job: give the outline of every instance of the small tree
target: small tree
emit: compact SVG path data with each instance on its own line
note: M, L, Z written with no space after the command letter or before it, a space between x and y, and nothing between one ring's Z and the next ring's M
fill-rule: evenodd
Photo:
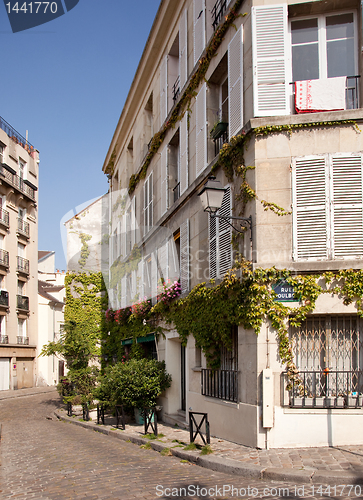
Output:
M60 340L56 342L50 342L42 348L40 356L61 355L65 360L69 370L67 380L62 380L58 387L58 392L63 396L65 401L71 401L76 396L80 396L81 402L87 402L91 400L98 371L95 367L89 367L89 360L94 356L95 346L87 332L87 325L77 324L72 320L64 325L64 333L60 336Z

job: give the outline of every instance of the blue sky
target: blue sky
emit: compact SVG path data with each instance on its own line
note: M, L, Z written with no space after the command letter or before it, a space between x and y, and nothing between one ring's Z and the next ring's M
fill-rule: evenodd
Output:
M104 194L108 188L107 179L101 169L118 120L159 5L159 0L140 0L133 2L122 0L80 0L78 5L68 13L44 25L21 32L12 34L4 3L0 1L0 34L1 54L0 115L24 136L28 130L29 140L40 152L39 201L39 250L56 250L56 268L66 269L66 261L61 242L60 221L65 214L86 202Z

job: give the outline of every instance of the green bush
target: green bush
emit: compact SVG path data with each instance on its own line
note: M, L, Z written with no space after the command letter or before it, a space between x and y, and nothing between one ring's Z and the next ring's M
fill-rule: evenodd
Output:
M155 407L157 399L162 393L166 389L171 386L171 377L166 371L165 362L145 359L131 359L130 361L124 362L120 362L113 366L107 368L104 375L100 379L100 383L96 390L96 397L101 401L106 402L112 405L123 404L125 409L151 407Z

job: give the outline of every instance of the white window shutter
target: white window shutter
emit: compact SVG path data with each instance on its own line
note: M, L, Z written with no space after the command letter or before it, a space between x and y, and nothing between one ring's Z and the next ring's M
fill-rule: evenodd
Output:
M163 279L166 281L169 277L169 269L168 248L168 240L166 240L158 249L158 263L159 279Z
M188 187L189 183L188 172L188 118L186 112L180 122L179 133L180 142L179 146L180 160L180 195L184 193Z
M331 215L332 221L332 253L333 258L340 258L345 257L349 258L362 257L363 253L363 186L362 163L362 153L346 154L336 154L331 157L331 170L330 172L332 181L331 185L332 193Z
M169 207L169 190L168 167L168 146L165 146L161 152L160 162L161 170L161 215L165 214Z
M152 299L156 298L157 294L158 284L158 279L157 258L157 254L155 250L151 255L151 297Z
M240 131L243 125L243 27L242 24L229 44L228 49L228 75L229 97L228 101L229 111L229 139Z
M206 83L204 83L196 97L196 164L196 174L197 176L204 170L207 165L207 140L206 113Z
M137 293L137 270L133 270L131 276L131 298L133 301Z
M209 216L209 275L210 279L215 279L217 276L217 218Z
M123 259L126 258L127 251L126 247L127 229L127 214L125 213L122 215L120 232L121 246L121 255Z
M187 9L185 9L182 14L179 25L179 63L180 85L180 89L182 89L187 81L188 77L187 58L188 60L187 47Z
M172 281L179 280L180 278L180 265L177 253L175 242L173 237L170 237L168 241L168 254L169 276L168 276Z
M167 80L167 56L164 56L161 62L160 67L160 112L161 124L166 120L168 111L167 106L168 95Z
M127 288L127 279L125 275L122 279L121 277L121 308L125 308L127 306L126 302Z
M293 194L293 255L295 260L303 259L308 260L326 259L329 255L328 250L330 246L329 195L328 182L329 176L327 156L308 156L300 158L294 158L292 166Z
M206 42L205 17L206 8L205 5L205 0L193 0L193 7L194 29L193 37L194 39L194 65L197 63L204 50Z
M189 254L190 250L189 245L189 219L187 219L180 225L180 277L181 289L182 293L190 291L189 290L190 285L189 280Z
M144 261L142 257L139 263L137 269L136 288L136 292L140 301L144 296Z
M288 49L288 19L287 4L280 5L260 6L252 7L252 32L253 54L253 81L254 103L254 116L262 116L285 115L290 114L289 103L289 92L288 71L290 59Z
M222 219L218 219L217 224L218 222L218 275L221 279L225 274L231 267L232 261L232 255L231 238L232 236L231 227L228 222ZM232 208L232 203L231 191L230 187L227 187L227 191L225 192L220 210L218 212L219 215L229 217L231 216Z
M210 279L222 278L231 267L232 263L231 231L231 227L225 220L213 217L209 217L209 267ZM218 214L219 215L230 217L232 210L232 200L230 187L228 186L223 198L222 204Z
M136 243L136 197L134 196L131 201L131 247L133 248Z

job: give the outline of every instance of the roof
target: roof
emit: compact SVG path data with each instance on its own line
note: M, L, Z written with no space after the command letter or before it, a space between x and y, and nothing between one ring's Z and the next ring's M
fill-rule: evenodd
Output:
M59 304L64 304L64 302L59 300L49 293L50 292L56 293L63 289L65 287L62 285L54 285L50 283L39 280L38 281L38 294L42 296L44 298L52 302Z
M55 254L55 251L38 251L38 262L40 262L44 260L48 257Z

